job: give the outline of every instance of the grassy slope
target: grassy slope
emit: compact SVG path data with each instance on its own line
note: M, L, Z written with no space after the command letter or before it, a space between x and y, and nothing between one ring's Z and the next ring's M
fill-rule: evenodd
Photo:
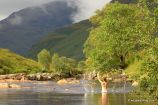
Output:
M38 68L40 68L37 62L30 59L25 58L21 56L9 51L10 50L4 49L0 49L0 74L15 73L25 72L26 73L36 72L41 69Z
M29 57L36 58L36 56L42 49L46 49L50 51L52 55L55 52L60 54L60 55L72 58L79 60L84 58L83 53L83 45L87 38L89 34L89 32L91 25L89 21L87 20L86 20L78 23L74 24L61 28L57 30L45 37L41 39L38 43L33 46L29 52Z

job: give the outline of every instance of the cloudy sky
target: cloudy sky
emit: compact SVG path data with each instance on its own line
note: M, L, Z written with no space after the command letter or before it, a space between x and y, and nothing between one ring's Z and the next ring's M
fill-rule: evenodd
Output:
M56 1L54 0L0 0L0 20L4 19L5 18L11 14L12 13L19 10L30 6L39 5L50 2L51 1ZM74 17L75 20L80 20L88 18L92 15L93 15L95 10L102 8L105 4L109 2L111 0L75 0L76 4L77 5L79 9L75 16ZM72 0L63 0L66 1L70 2ZM60 0L55 0L58 1Z

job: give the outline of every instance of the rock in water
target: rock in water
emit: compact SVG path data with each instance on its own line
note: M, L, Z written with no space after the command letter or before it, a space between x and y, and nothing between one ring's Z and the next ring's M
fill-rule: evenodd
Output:
M21 86L16 84L11 84L10 83L9 88L21 88Z
M77 80L73 78L68 78L70 79L63 79L58 81L57 84L61 85L70 84L75 84L79 83L79 80Z
M8 83L0 83L0 88L9 88L9 87Z

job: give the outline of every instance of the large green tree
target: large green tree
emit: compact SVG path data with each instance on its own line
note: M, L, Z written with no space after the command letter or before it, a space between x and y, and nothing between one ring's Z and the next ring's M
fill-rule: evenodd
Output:
M139 80L141 88L146 91L153 94L154 93L157 97L158 87L158 80L157 76L158 68L157 70L158 60L158 55L157 57L158 49L157 32L158 26L157 28L158 21L157 17L158 13L157 0L147 1L149 0L142 0L136 4L125 4L115 3L109 4L104 8L100 11L97 11L97 14L90 19L94 27L92 29L89 37L85 44L84 52L85 52L87 58L86 62L94 70L103 72L108 73L112 71L110 70L116 69L120 69L124 70L128 67L129 68L133 66L137 73L133 73L135 76L131 75L131 76L135 77ZM137 77L135 74L139 75Z
M87 59L87 60L92 62L91 65L94 66L95 70L101 71L108 72L113 69L125 69L128 65L128 58L138 52L144 49L150 45L156 32L156 20L154 16L151 16L151 12L150 11L147 7L136 4L122 4L115 2L117 3L112 3L105 6L101 11L97 11L97 14L90 19L92 23L94 26L91 31L88 40L86 41L84 51L86 55Z

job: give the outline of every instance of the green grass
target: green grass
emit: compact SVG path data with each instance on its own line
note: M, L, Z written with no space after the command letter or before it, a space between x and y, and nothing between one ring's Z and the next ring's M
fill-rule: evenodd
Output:
M0 47L0 74L4 74L15 73L33 73L38 72L40 71L40 67L38 63L36 61L29 59L23 57L14 53L9 51L10 50L5 49L1 49Z

